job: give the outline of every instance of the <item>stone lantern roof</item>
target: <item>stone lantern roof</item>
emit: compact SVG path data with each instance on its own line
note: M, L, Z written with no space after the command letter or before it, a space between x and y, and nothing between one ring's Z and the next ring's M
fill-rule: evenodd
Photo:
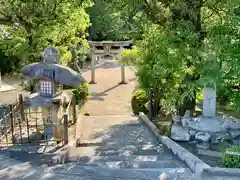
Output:
M23 68L21 72L26 78L31 80L36 78L40 79L40 87L38 92L30 95L27 98L27 106L35 107L46 106L51 106L53 102L58 101L60 101L61 97L61 93L59 93L55 92L55 85L57 84L70 85L80 84L86 82L86 81L79 73L68 67L62 66L58 64L60 59L60 54L58 50L56 48L49 46L44 51L43 59L42 62L38 63L34 63L27 65Z

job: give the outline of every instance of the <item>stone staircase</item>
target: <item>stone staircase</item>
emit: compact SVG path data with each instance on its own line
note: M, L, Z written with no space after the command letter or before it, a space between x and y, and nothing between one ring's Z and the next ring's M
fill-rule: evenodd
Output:
M158 180L162 178L161 180L196 180L191 170L165 147L157 141L148 128L143 125L136 117L126 116L89 116L83 118L81 122L77 125L81 127L81 139L76 148L70 148L68 154L68 161L64 164L54 165L50 166L45 163L39 164L19 162L14 165L14 162L10 167L0 170L0 179L49 179L53 180L57 179L86 180Z

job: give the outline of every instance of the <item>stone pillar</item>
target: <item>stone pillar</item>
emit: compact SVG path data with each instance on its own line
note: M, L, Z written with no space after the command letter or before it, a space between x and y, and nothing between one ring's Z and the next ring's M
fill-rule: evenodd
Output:
M121 68L121 82L119 83L123 84L127 84L127 82L125 80L125 67L122 63Z
M63 139L63 126L61 122L60 124L61 119L58 118L58 109L57 105L54 105L52 108L52 109L51 113L53 126L52 125L53 131L53 135L54 139L59 140L59 141Z
M216 85L214 84L213 86L215 87L211 87L205 86L204 88L204 92L203 109L203 116L208 117L215 117L216 113Z
M91 79L90 84L96 84L95 79L95 71L96 57L97 57L93 52L92 56L91 65Z
M121 80L120 84L127 84L126 80L125 79L125 65L123 64L121 64ZM124 49L122 46L120 49L120 51L121 53Z

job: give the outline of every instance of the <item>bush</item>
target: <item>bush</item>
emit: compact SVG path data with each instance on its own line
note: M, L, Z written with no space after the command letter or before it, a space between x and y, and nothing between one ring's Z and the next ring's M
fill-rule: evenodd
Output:
M85 83L78 85L74 91L73 92L75 96L76 100L76 103L79 104L83 104L88 100L89 92L88 83Z
M221 167L228 168L240 168L240 156L234 155L224 154L222 157L220 164ZM233 152L235 152L240 153L240 146L233 146L229 148L228 151Z
M142 89L138 89L133 93L131 101L132 110L135 115L138 115L140 111L141 112L145 112L143 113L148 114L148 109L147 107L148 99L146 91Z
M127 65L132 66L136 65L137 61L138 54L139 50L135 47L132 48L134 49L127 49L121 52L119 60L120 63Z

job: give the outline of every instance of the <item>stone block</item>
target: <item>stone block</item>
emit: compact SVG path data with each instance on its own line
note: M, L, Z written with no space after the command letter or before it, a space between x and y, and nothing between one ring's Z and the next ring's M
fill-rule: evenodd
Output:
M230 131L230 134L233 139L235 139L239 137L240 137L240 130L232 130L234 131Z
M211 137L211 135L209 133L205 132L199 132L195 135L195 139L200 141L203 142L209 142Z
M198 149L198 154L203 155L215 157L222 157L223 153L216 151L209 150L203 149Z
M184 128L181 126L175 124L172 126L171 133L171 138L176 141L190 141L190 137L191 137L189 133L188 129Z
M203 142L204 143L197 144L196 147L200 149L209 149L210 146L209 143Z

